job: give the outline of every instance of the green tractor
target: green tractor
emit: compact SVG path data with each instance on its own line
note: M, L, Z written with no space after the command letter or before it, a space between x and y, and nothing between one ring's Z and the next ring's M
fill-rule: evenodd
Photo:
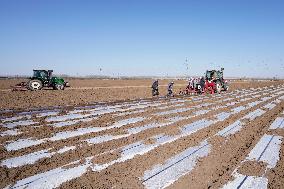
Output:
M44 87L51 87L56 90L64 90L65 87L69 87L70 86L68 82L65 82L63 78L57 77L52 77L52 74L53 70L33 70L33 76L29 78L29 80L27 83L23 82L15 86L14 90L15 89L21 90L21 86L22 88L26 88L33 91L40 90Z

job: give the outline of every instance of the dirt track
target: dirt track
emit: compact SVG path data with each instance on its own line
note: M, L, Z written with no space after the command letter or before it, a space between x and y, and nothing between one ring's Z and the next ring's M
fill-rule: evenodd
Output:
M12 188L51 188L55 187L68 188L151 188L247 188L251 185L255 188L281 188L284 184L283 174L284 156L284 145L282 141L284 136L284 85L271 86L271 83L263 83L263 85L252 88L250 83L241 90L234 90L220 95L187 97L167 99L130 101L125 102L55 108L36 111L23 111L16 113L10 112L2 113L0 132L1 132L1 166L0 170L1 188L8 186Z

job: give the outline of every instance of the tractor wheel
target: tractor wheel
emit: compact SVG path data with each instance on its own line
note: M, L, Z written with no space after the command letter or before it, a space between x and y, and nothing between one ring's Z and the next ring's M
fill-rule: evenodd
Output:
M217 93L221 93L222 87L220 81L217 81L215 85L216 85L215 93L216 92Z
M54 89L57 90L64 90L64 85L62 84L55 84L55 85Z
M43 86L41 81L39 80L30 80L28 83L28 89L33 91L40 90L41 90Z

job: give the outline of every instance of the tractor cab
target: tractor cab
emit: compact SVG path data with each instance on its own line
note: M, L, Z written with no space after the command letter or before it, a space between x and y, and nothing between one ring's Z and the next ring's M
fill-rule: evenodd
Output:
M48 80L52 77L52 74L53 70L33 70L33 78L39 79Z
M206 73L206 80L214 80L214 81L218 80L222 81L223 79L223 72L224 68L221 68L221 70L207 70Z
M41 81L44 86L48 86L50 83L52 78L52 74L53 70L33 70L33 75L32 79L36 79Z

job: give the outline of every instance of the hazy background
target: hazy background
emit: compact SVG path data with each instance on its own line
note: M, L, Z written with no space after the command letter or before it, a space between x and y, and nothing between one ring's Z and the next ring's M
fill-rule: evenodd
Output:
M191 75L202 75L206 69L225 67L225 76L240 77L284 77L284 1L270 0L142 0L81 0L0 0L0 75L30 75L33 69L54 69L55 73L77 76L92 75L160 76Z

